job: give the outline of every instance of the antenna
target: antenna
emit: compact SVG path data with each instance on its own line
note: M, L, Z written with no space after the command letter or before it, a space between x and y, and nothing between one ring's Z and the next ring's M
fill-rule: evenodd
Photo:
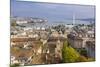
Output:
M75 14L73 12L73 25L75 25Z
M75 13L73 13L73 20L72 18L73 22L73 28L75 25ZM71 30L74 32L74 29Z

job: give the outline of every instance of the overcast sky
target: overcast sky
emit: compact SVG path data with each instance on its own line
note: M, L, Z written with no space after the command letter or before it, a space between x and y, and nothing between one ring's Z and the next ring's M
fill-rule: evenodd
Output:
M81 5L73 5L69 4L71 5L67 4L59 4L49 3L45 3L31 2L21 2L13 0L11 0L11 16L15 16L26 17L33 17L44 18L50 21L65 21L69 19L72 19L73 14L75 14L76 19L83 19L94 18L95 16L95 6L91 5L93 6L89 6L83 5L85 6Z

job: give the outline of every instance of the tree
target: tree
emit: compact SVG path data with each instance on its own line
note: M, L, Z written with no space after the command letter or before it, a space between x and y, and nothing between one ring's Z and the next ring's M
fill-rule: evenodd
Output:
M89 60L87 58L83 56L79 56L77 60L75 61L78 62L87 62Z
M77 51L70 46L68 46L68 42L66 42L68 41L64 42L62 52L62 58L63 62L72 63L72 62L76 62L76 61L80 55L79 54Z
M14 23L11 23L11 26L16 26L16 22L12 22Z
M16 63L17 64L13 64L9 66L11 67L19 67L20 65Z
M14 26L18 26L20 25L15 22L17 21L13 21L11 24L11 26L16 27Z
M95 58L88 58L88 61L95 61Z
M81 54L76 61L77 62L88 62L95 61L95 59L93 58L86 58L85 56L81 56Z
M65 25L59 25L55 26L52 28L59 32L60 30L64 35L65 29Z
M87 50L85 49L80 49L80 52L79 53L84 56L87 57Z
M96 59L84 57L87 55L87 51L84 49L80 49L80 50L79 54L75 49L71 47L69 43L66 41L65 41L63 45L62 52L62 62L66 63L79 62L85 62L94 61ZM81 54L80 55L80 53L81 53Z

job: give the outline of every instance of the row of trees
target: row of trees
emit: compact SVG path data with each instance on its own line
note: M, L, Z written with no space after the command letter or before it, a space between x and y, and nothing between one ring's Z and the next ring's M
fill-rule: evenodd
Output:
M57 25L59 26L55 26L52 28L59 32L60 30L64 35L65 29L65 25Z

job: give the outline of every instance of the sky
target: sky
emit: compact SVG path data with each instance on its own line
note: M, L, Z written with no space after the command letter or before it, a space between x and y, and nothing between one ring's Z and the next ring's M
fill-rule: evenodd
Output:
M94 19L95 17L95 6L91 5L80 5L66 4L61 4L47 3L33 2L21 1L11 0L11 16L26 17L31 17L35 18L34 17L47 19L49 21L63 21L72 20L73 16L74 13L76 19Z

